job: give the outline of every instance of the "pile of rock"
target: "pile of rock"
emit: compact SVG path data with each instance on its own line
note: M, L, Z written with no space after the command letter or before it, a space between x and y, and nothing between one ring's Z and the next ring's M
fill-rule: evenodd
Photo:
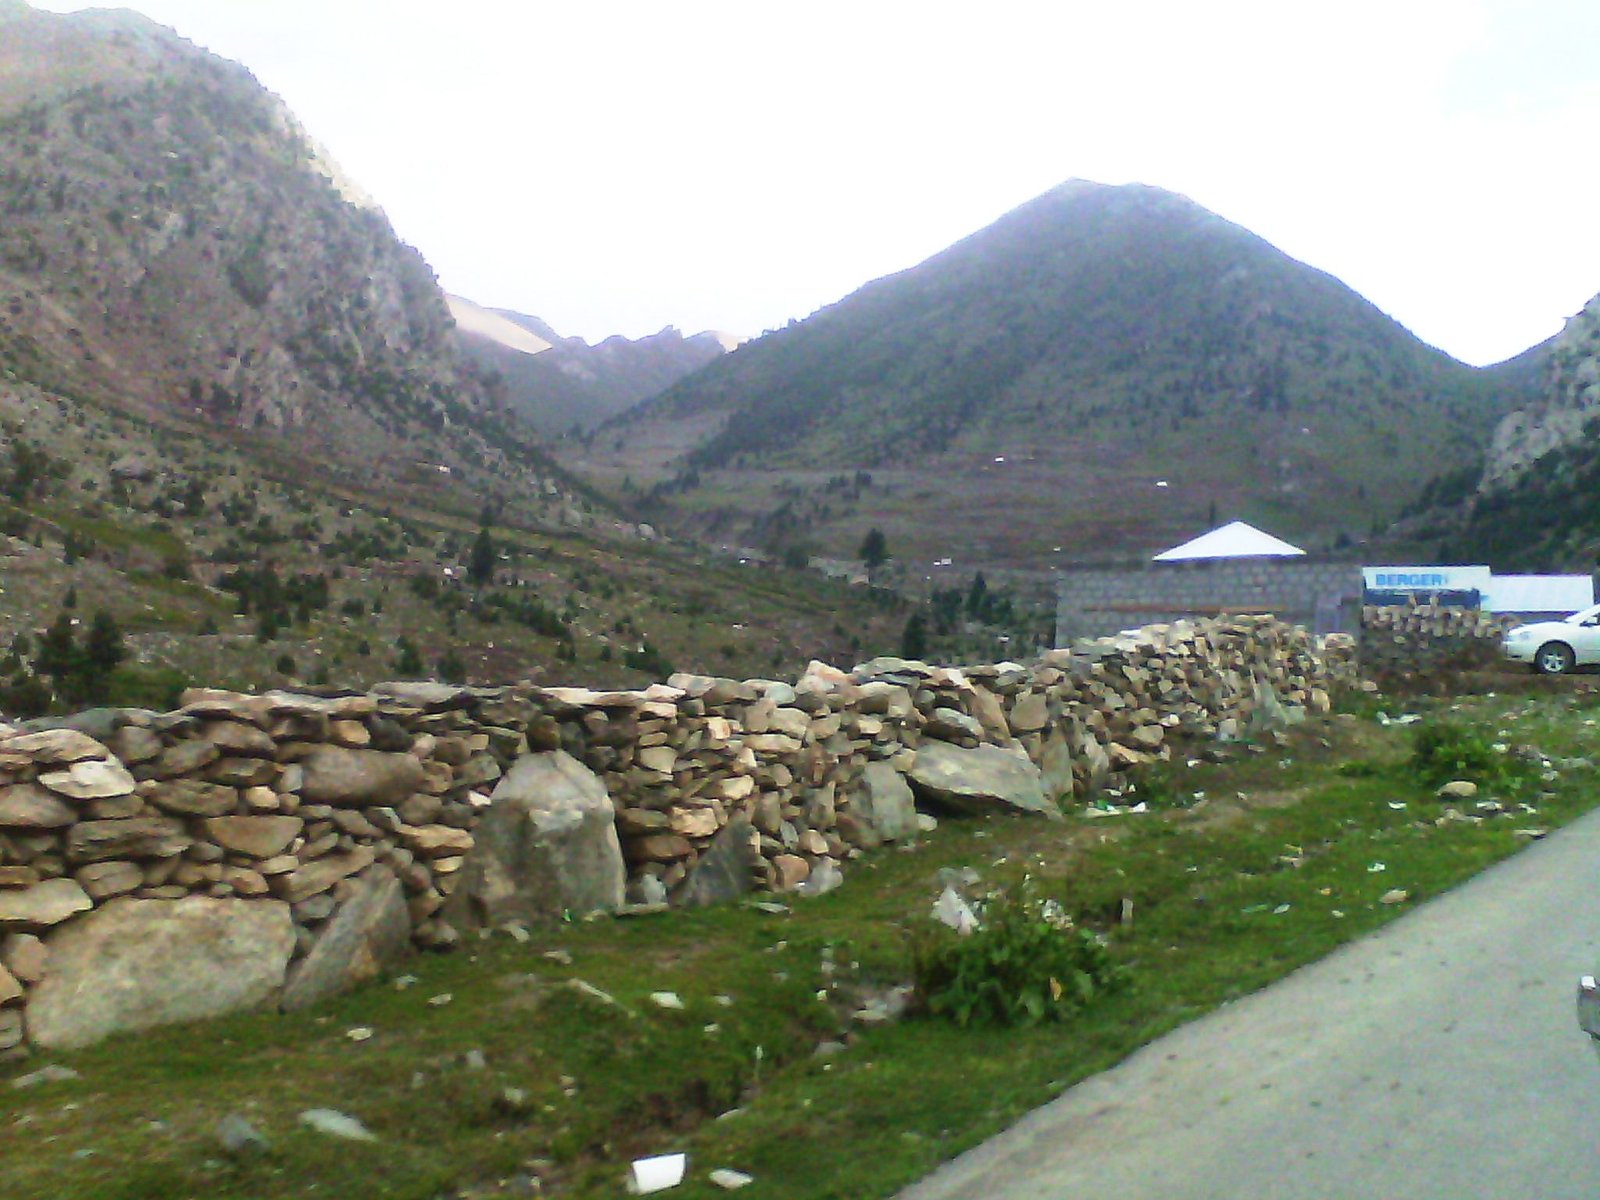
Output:
M1410 604L1406 605L1364 606L1362 616L1363 631L1370 633L1388 633L1435 638L1473 638L1498 641L1509 627L1519 619L1511 615L1490 613L1486 610L1428 604Z
M1500 643L1506 631L1518 618L1479 610L1424 604L1364 607L1360 656L1364 671L1381 679L1417 672L1479 670L1500 661Z
M1175 737L1239 737L1328 705L1326 669L1305 631L1260 616L1169 624L1047 655L1040 662L957 669L879 658L848 673L816 662L796 684L683 675L642 691L390 684L363 695L236 694L196 689L175 713L100 709L53 730L0 729L0 1051L22 1041L75 1045L111 1031L270 1001L296 1008L375 973L411 946L449 947L461 930L639 904L706 904L751 889L822 891L839 883L848 860L929 827L939 813L1018 812L1060 818L1059 805L1169 755Z

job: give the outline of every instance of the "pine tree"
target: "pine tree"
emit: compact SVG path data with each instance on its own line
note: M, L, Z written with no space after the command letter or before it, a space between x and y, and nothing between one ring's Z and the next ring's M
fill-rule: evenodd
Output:
M869 571L875 570L890 558L886 538L881 529L874 527L866 535L859 549L859 556Z
M987 595L987 585L984 575L980 571L975 573L966 598L966 611L969 618L977 621L983 617Z
M403 678L414 678L423 674L423 663L416 646L406 637L402 635L398 640L399 656L396 665L396 671Z
M902 658L917 660L923 659L928 651L927 621L923 613L920 609L911 614L903 630L900 649Z
M40 640L38 652L35 659L35 668L39 674L48 676L54 681L59 689L64 681L78 672L81 659L81 652L76 643L75 627L68 611L62 610Z
M492 581L498 553L487 525L480 528L471 550L467 571L469 580L476 585L481 586Z
M102 610L95 613L87 635L83 656L86 670L96 676L103 677L108 676L128 657L120 628L114 618L108 613Z

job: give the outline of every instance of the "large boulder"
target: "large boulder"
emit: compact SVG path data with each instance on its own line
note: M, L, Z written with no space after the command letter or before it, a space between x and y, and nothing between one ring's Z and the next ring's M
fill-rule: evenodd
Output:
M977 815L1001 811L1035 813L1061 819L1059 809L1046 797L1039 769L1022 756L988 745L967 749L939 742L928 742L919 747L909 778L918 796L931 805L949 811Z
M491 927L512 920L549 920L572 914L615 910L624 902L625 868L615 826L614 807L603 783L592 771L563 751L527 754L517 760L492 793L492 802L474 830L475 843L462 868L460 882L445 913L458 928Z
M320 804L385 806L397 804L420 787L424 779L424 768L418 759L409 754L326 746L317 747L302 763L303 779L300 795L305 800Z
M737 815L721 829L698 859L673 897L675 903L685 907L700 907L732 900L754 888L756 870L760 864L759 837L747 816Z
M1063 802L1070 803L1074 800L1075 787L1074 776L1074 759L1070 741L1065 731L1057 726L1044 738L1040 751L1039 763L1042 783L1047 797L1059 803Z
M410 919L401 884L389 868L378 864L354 881L352 891L319 932L309 954L292 969L282 992L281 1007L286 1011L304 1008L324 998L371 979L407 955L410 948Z
M851 796L851 809L856 816L867 821L883 840L892 841L915 837L919 831L913 794L901 773L888 762L874 760L864 768L859 789Z
M50 970L29 995L26 1015L29 1036L39 1047L66 1049L87 1045L113 1033L221 1015L270 1001L282 985L294 944L294 930L288 905L276 902L191 896L180 900L117 899L46 936Z

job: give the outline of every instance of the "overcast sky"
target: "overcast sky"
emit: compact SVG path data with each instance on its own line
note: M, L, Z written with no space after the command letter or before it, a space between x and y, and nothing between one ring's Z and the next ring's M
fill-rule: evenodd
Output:
M139 0L138 10L253 71L383 206L401 237L420 248L448 289L483 303L541 315L564 334L641 336L667 325L757 334L840 298L869 279L910 266L1067 178L1155 184L1182 193L1351 285L1424 339L1471 363L1499 361L1554 333L1600 286L1600 4L1592 0L1345 0L1341 2L967 2L619 0ZM87 6L67 0L44 0L58 12Z

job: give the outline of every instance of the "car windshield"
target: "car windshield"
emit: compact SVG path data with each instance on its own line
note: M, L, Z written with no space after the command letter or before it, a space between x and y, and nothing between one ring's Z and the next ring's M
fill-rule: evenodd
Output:
M1563 619L1564 623L1577 624L1584 624L1600 616L1600 605L1595 605L1575 613Z

